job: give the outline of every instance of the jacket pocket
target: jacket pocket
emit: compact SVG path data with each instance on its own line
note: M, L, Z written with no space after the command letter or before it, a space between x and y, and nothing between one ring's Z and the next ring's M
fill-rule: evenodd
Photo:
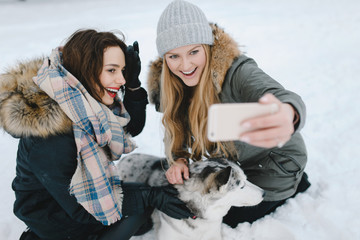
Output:
M295 176L301 172L302 167L300 163L293 158L287 155L276 152L271 151L269 155L270 160L271 160L270 164L273 164L275 168L282 172L284 174L292 176Z

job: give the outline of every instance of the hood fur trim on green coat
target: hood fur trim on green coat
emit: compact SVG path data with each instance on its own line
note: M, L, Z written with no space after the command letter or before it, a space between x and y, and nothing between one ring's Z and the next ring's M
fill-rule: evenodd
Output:
M43 62L43 58L37 58L29 61L20 62L17 66L0 75L0 127L14 137L23 137L34 136L45 137L68 132L72 130L72 122L61 109L57 103L53 100L34 83L32 79L36 74Z
M211 59L210 65L212 80L215 86L218 93L222 92L221 91L222 85L224 81L226 73L231 66L235 58L237 58L241 54L237 44L223 29L219 27L215 24L210 24L213 33L214 39L214 43L211 49L212 54ZM157 105L160 103L160 85L163 60L160 56L154 61L150 62L150 67L147 82L147 86L149 94L150 102Z

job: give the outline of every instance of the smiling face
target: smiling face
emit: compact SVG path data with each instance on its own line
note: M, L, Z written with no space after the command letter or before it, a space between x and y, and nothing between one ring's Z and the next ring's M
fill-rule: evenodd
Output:
M104 50L103 64L103 68L101 73L99 77L102 86L106 89L104 94L102 94L102 103L109 106L114 102L114 99L121 86L125 84L125 79L123 73L125 66L125 56L123 52L120 47L109 47Z
M202 45L198 44L190 45L181 47L171 50L165 54L166 63L172 73L179 77L184 83L186 85L190 87L195 86L199 83L201 75L205 67L206 61L206 56L205 51Z

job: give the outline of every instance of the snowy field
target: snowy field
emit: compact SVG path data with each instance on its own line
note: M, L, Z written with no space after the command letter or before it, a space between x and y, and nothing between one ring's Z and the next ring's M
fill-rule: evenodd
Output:
M359 144L360 128L360 83L358 70L360 62L360 0L304 0L300 1L282 0L255 0L251 1L241 0L217 1L199 0L193 2L203 9L209 20L217 23L233 36L247 55L254 58L262 69L289 89L299 93L303 98L307 106L307 123L302 132L308 147L309 159L306 171L312 184L311 188L306 192L289 201L274 213L252 224L244 223L233 229L223 225L222 229L226 240L239 239L268 240L360 240L360 190L360 178L358 172L360 164ZM157 55L155 43L157 19L169 1L147 0L120 1L80 0L73 1L37 0L18 1L12 0L0 0L0 73L18 61L48 54L76 30L80 28L95 28L99 30L109 30L118 29L124 32L128 45L135 40L139 41L142 64L141 78L145 87L149 61L154 59ZM11 188L11 182L15 175L15 161L18 141L5 133L0 132L0 150L1 154L0 169L0 214L0 240L17 240L26 226L12 214L14 194ZM149 153L163 157L161 115L155 112L153 105L149 105L147 111L147 121L144 131L135 139L139 147L136 152ZM144 236L133 238L135 240L154 240L153 230Z

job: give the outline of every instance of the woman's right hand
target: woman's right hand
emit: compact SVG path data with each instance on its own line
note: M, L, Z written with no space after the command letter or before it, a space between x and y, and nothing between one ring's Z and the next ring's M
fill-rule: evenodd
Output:
M183 184L183 179L187 180L188 178L189 180L189 169L187 165L187 160L184 158L178 158L172 166L168 169L166 173L166 177L169 183L172 184Z

